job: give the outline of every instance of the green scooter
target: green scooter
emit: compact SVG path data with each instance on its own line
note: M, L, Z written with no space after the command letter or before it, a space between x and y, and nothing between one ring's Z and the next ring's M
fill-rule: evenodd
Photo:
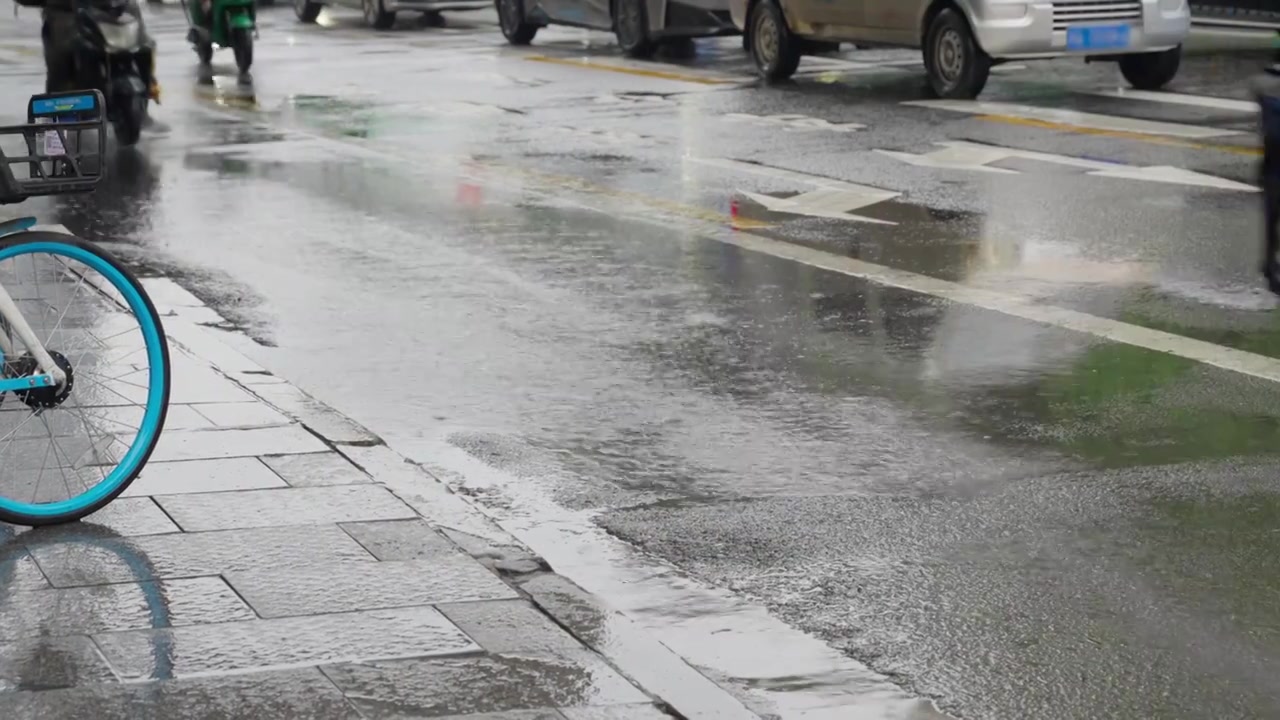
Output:
M256 13L255 0L182 0L190 26L188 39L193 45L202 65L210 65L215 47L221 48L232 47L237 67L242 76L247 76L253 59L253 45L256 32Z

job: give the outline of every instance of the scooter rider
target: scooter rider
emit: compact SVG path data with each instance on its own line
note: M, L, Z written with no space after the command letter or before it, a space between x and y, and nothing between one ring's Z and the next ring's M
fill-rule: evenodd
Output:
M1277 37L1277 51L1272 64L1253 80L1251 89L1260 109L1260 128L1264 152L1260 177L1263 192L1265 233L1265 244L1262 270L1272 292L1280 294L1280 260L1276 257L1280 249L1280 37Z
M42 9L42 36L43 52L46 68L46 93L79 90L76 75L76 46L78 34L77 4L85 0L14 0L17 4L29 7L38 7ZM125 0L124 12L136 17L143 37L148 37L140 5L136 0ZM154 76L154 54L152 54L152 66L144 69L153 100L159 102L159 88Z
M75 54L75 41L77 36L76 17L74 6L75 0L14 0L17 4L28 7L38 7L42 9L42 36L43 52L46 68L46 92L56 92L74 90Z

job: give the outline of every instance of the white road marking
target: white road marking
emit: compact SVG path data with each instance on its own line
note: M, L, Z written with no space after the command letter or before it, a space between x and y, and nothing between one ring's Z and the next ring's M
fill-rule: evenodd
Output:
M919 154L882 150L876 152L917 166L1018 175L1017 171L991 167L990 163L1015 158L1058 164L1084 169L1092 176L1186 185L1244 192L1259 192L1255 186L1215 176L1170 166L1136 166L1078 158L1056 154L959 141L935 142L943 148L927 154Z
M856 190L849 190L833 188L822 188L787 198L779 198L772 196L746 192L741 193L772 211L806 216L889 225L894 225L898 223L851 214L855 210L898 197L900 193L867 187L861 187Z
M1169 92L1158 92L1129 89L1090 92L1086 94L1095 96L1129 100L1128 99L1221 110L1253 114L1258 112L1258 106L1255 102L1243 100Z
M1042 107L1007 103L958 100L929 100L925 101L906 101L904 105L978 115L1000 115L1062 124L1105 131L1134 133L1196 139L1212 138L1240 134L1242 131L1081 112L1067 109Z
M893 225L898 223L851 214L851 211L899 197L901 193L864 185L767 166L728 159L690 157L685 160L696 164L769 177L787 182L812 186L817 189L786 198L747 192L740 193L772 211L851 221Z
M839 273L881 285L920 293L1018 318L1092 335L1103 339L1172 355L1244 375L1280 383L1280 360L1187 337L1037 302L1033 299L986 289L975 288L948 281L744 232L716 234L712 239L763 254Z
M797 114L758 115L746 113L729 113L722 117L731 120L748 122L758 124L779 126L788 131L811 130L827 130L835 132L848 133L866 129L866 125L855 123L833 123L824 119Z

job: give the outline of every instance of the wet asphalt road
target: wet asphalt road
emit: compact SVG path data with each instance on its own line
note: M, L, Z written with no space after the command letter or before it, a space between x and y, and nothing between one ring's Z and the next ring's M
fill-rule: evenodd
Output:
M505 48L488 13L451 17L450 28L371 32L346 10L301 27L287 8L264 10L254 83L241 85L221 53L212 78L198 72L175 7L151 7L166 101L155 113L165 126L113 160L116 178L92 197L30 204L30 212L104 242L147 269L172 275L240 325L253 358L360 421L489 507L589 590L611 571L690 590L669 569L754 603L956 716L979 718L1260 718L1280 715L1276 454L1280 432L1280 330L1275 301L1257 283L1259 220L1251 112L1227 103L1118 98L1114 67L1063 62L1004 67L981 100L1006 105L947 109L904 104L926 99L913 52L869 50L811 62L796 85L757 87L736 38L697 43L696 51L649 64L621 61L603 34L545 30L530 49ZM699 608L666 606L635 586L608 599L667 631L687 633L690 661L752 689L758 706L786 717L853 717L813 710L842 691L822 667L759 667L701 650L718 639L683 626ZM14 113L41 82L35 14L0 27L0 86ZM1175 90L1239 101L1259 54L1191 57ZM826 187L862 220L788 214L785 199ZM968 169L919 166L902 159L957 143ZM989 170L973 169L974 145L1008 150ZM622 539L609 571L585 558ZM1147 329L1210 342L1152 340Z

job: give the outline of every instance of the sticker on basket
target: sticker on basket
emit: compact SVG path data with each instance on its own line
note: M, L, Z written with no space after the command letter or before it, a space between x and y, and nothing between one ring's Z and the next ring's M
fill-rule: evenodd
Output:
M62 156L67 154L58 131L54 130L44 132L42 137L43 143L43 154L46 156ZM53 119L48 117L38 117L34 120L39 124L48 124L53 122Z

